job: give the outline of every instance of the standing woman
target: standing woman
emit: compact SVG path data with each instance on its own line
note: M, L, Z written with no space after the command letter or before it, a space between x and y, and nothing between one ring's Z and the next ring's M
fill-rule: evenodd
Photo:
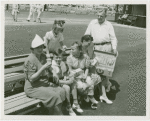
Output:
M26 78L25 82L25 86L24 88L26 95L32 98L43 100L42 101L45 107L49 109L50 112L52 108L53 110L54 108L54 115L62 115L61 108L61 103L65 100L66 96L65 89L61 87L57 86L54 86L51 82L50 84L49 78L52 71L50 67L51 63L47 63L46 61L46 57L43 53L43 49L44 41L37 35L36 35L31 44L31 47L32 53L29 55L24 64L24 70Z
M13 4L12 7L12 15L15 22L17 22L17 16L19 12L20 6L19 8L19 4Z
M63 33L62 33L64 29L64 25L65 21L61 20L55 20L53 26L52 25L52 30L46 33L46 36L45 34L44 39L47 51L57 51L58 48L63 49L67 48L66 47L63 43L64 40Z
M96 70L95 65L97 62L93 61L96 59L92 59L96 57L95 56L92 50L91 52L89 47L91 42L93 41L93 37L90 35L84 35L81 39L82 47L83 45L82 49L83 47L83 52L91 58L92 62L91 64L94 66L91 66L90 71L90 73L92 73L96 75L97 75L97 74ZM104 77L102 78L102 82L97 84L94 88L95 88L95 97L97 97L102 101L100 102L104 101L108 104L110 104L114 103L110 100L108 98L106 94L106 88L105 90L106 85L106 81L103 79ZM102 92L102 96L101 94Z

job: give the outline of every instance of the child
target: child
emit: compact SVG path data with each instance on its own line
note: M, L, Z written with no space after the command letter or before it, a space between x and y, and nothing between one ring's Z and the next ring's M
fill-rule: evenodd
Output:
M17 15L19 12L19 4L13 4L12 7L12 15L15 22L17 22Z
M45 45L46 47L46 51L57 51L58 47L59 48L63 49L68 48L63 44L64 38L62 33L64 29L64 25L65 21L61 20L55 20L51 31L47 32L45 36L44 35L44 40L46 44Z
M85 98L87 95L88 99L92 102L91 108L96 110L98 102L95 100L94 95L94 85L99 82L96 82L101 80L91 80L91 76L94 76L89 74L90 60L88 56L87 55L83 53L82 48L82 47L78 42L74 42L72 45L71 49L72 49L70 56L67 57L67 64L69 68L69 72L71 73L77 69L79 69L83 70L83 74L82 72L78 77L75 77L75 80L77 84L77 89L79 89L79 93L80 91L82 95L86 90L87 94L86 93Z
M67 78L67 69L65 64L62 60L62 52L59 48L57 52L53 52L53 58L52 63L53 73L57 79L55 79L60 81L57 81L57 85L58 84L65 88L66 91L68 104L67 109L68 110L70 115L76 115L73 111L71 107L70 101L70 87L68 87L73 85L74 78L73 77ZM73 103L73 108L76 107L76 111L80 113L84 112L83 111L79 106L77 99L77 91L76 89L72 89L71 92L72 90L73 100L74 98Z

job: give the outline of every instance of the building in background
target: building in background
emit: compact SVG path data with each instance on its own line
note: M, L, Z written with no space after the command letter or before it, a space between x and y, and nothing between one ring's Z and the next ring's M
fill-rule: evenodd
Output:
M146 27L146 4L139 4L141 5L135 4L122 4L124 5L120 4L122 5L116 5L115 8L116 12L115 17L115 21L117 21L119 15L128 14L133 16L137 16L137 19L135 25L138 27Z

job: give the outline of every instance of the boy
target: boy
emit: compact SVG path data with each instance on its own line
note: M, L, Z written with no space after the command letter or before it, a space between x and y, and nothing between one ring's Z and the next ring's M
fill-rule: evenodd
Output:
M63 51L60 49L59 48L57 52L53 52L52 69L53 67L53 75L55 75L57 81L56 82L56 83L65 88L66 91L68 104L67 109L69 112L69 114L74 116L76 115L72 109L70 102L70 88L69 86L73 87L75 85L73 84L74 78L72 77L71 76L69 80L67 77L67 67L63 61L62 62L62 58L63 54L62 56ZM73 88L71 91L73 96L73 108L75 108L77 112L82 113L83 111L80 107L77 100L77 90Z

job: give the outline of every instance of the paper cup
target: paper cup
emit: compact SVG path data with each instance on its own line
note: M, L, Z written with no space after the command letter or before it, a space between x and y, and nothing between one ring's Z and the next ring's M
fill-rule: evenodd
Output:
M47 59L47 63L51 64L51 62L52 64L51 59Z

